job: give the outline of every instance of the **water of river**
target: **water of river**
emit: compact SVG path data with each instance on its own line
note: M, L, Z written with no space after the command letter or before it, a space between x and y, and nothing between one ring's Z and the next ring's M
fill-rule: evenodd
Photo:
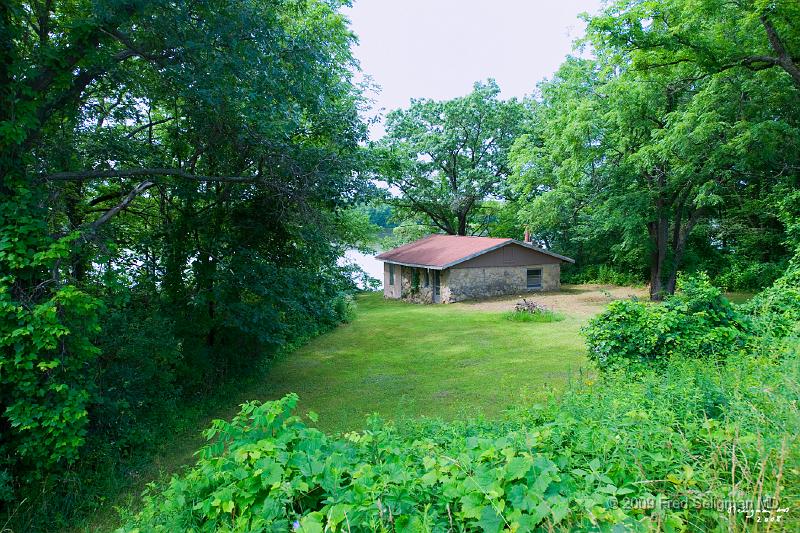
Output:
M356 264L365 272L370 276L376 279L380 282L379 288L382 287L383 275L383 263L375 259L374 255L361 253L357 250L348 250L345 254L341 261L347 264Z

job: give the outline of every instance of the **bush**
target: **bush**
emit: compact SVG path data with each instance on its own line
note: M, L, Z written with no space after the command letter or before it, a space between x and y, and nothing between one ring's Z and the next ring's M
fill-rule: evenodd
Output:
M667 299L662 305L647 303L636 300L623 300L612 302L606 311L594 318L584 330L589 350L589 357L602 369L641 363L656 363L663 364L672 356L709 359L719 361L742 350L748 339L747 333L749 325L747 318L736 310L717 288L712 286L707 276L701 274L679 280L678 294Z
M643 280L641 275L628 272L619 271L612 267L605 264L598 265L588 265L575 271L571 271L567 268L562 276L562 282L570 284L605 284L621 286L639 286L643 285Z
M763 291L747 303L744 307L753 317L757 330L763 335L780 338L800 335L800 254L798 254L790 264L785 274L771 287Z
M661 372L649 370L634 378L627 374L607 373L599 383L584 382L573 386L560 401L519 409L500 421L439 422L422 420L400 429L373 419L367 430L334 438L306 425L293 412L298 399L294 394L267 404L248 403L231 423L216 421L206 435L210 442L200 451L198 464L183 476L175 477L163 491L150 488L141 513L130 518L123 531L390 531L529 531L536 528L574 530L734 530L754 521L742 513L698 507L698 503L733 501L744 508L760 495L772 496L782 484L784 498L790 502L798 485L798 360L779 363L737 357L721 368L698 361L673 361ZM635 502L671 501L689 506L651 509ZM795 516L779 514L782 528L790 528Z
M356 317L356 302L352 295L348 293L341 293L334 298L333 303L333 309L336 316L340 322L347 323L351 322Z
M562 313L558 313L550 310L543 310L536 313L514 310L516 311L506 311L502 316L509 321L522 322L546 323L562 321L565 317Z
M771 285L782 275L786 268L786 263L784 261L774 263L752 262L736 262L724 268L715 277L715 281L718 286L730 291L751 291L760 290Z

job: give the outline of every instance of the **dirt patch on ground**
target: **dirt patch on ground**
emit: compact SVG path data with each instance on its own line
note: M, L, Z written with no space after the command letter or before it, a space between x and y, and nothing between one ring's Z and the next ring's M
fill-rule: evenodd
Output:
M492 311L501 312L511 310L521 298L531 299L556 311L575 317L588 318L602 311L611 301L633 297L648 299L648 293L646 287L623 287L608 285L586 284L588 285L562 285L561 290L548 292L526 293L483 300L459 302L451 305L473 310Z

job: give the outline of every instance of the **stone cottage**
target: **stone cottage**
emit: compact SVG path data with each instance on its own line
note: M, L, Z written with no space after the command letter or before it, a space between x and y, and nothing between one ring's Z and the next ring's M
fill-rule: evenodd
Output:
M385 298L404 299L428 303L448 303L469 299L522 293L528 291L547 291L560 289L560 265L564 262L574 263L574 260L541 248L530 243L506 238L499 238L441 235L436 234L379 254L376 258L384 262L384 294Z

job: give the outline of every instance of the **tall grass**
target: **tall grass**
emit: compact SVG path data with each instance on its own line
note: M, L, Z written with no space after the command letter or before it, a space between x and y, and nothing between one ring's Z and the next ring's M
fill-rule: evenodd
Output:
M545 310L534 313L523 311L508 311L503 313L502 316L507 320L517 322L546 323L563 321L566 316L562 313L549 310Z

